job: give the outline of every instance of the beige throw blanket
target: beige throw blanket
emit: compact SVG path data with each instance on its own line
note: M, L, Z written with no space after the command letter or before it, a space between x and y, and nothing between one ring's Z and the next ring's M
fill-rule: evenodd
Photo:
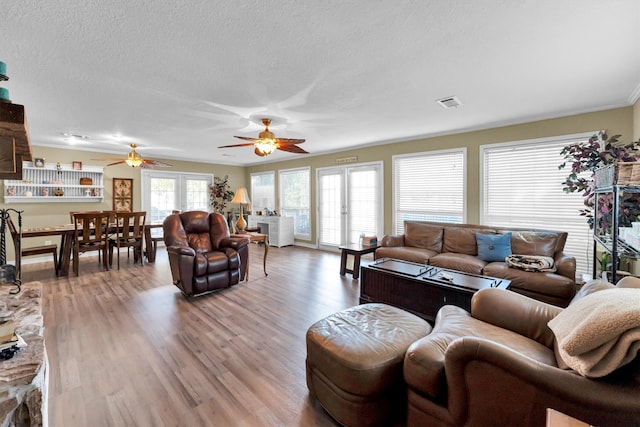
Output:
M610 289L593 293L573 303L547 324L556 336L559 355L572 369L587 377L602 377L633 360L640 349L640 289Z

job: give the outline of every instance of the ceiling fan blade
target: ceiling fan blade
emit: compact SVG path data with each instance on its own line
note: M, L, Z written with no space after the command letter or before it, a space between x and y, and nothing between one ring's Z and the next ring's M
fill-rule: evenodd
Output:
M286 145L279 144L277 148L278 149L282 151L294 153L299 154L310 154L305 150L296 145Z
M233 136L240 139L249 141L256 142L260 140L260 138L245 137L241 136Z
M123 160L123 158L121 157L115 158L116 157L112 158L95 158L90 160L105 161L112 161Z
M125 163L125 159L117 159L113 158L115 159L109 159L112 160L120 160L114 163L107 164L106 166L111 166L119 164ZM99 159L94 159L97 160Z
M230 148L239 147L252 146L255 144L253 143L246 143L242 144L238 144L222 146L218 147L219 148Z
M278 138L275 140L279 143L290 144L299 144L305 142L305 139L298 139L282 138Z
M143 159L141 165L142 168L151 168L155 166L160 167L172 167L172 165L164 162L155 160Z

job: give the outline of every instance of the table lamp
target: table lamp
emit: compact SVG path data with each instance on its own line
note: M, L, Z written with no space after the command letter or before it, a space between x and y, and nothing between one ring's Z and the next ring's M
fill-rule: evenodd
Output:
M231 203L236 203L240 204L240 215L236 223L237 233L244 233L246 228L247 224L243 216L243 204L250 204L251 202L248 196L246 188L241 187L236 190L234 198L231 201Z

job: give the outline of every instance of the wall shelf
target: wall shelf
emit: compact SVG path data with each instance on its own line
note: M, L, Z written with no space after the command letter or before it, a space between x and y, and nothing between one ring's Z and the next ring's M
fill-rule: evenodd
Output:
M3 194L5 203L33 203L86 202L102 202L104 197L104 172L103 167L93 166L84 166L81 170L72 168L72 165L61 164L59 170L55 164L49 164L42 167L34 167L32 162L23 162L23 180L4 180ZM91 178L91 185L80 185L80 178ZM60 196L55 196L56 190L61 190L65 193Z
M610 186L597 187L595 190L595 197L593 235L594 246L593 251L593 278L597 277L601 272L598 268L598 249L601 248L603 252L611 255L611 277L608 279L613 283L617 282L621 258L632 259L640 259L640 250L634 242L635 246L624 240L620 234L620 229L621 203L626 194L640 193L640 186L632 185L614 185ZM599 225L601 215L598 203L600 194L612 193L611 227L610 234L600 234Z

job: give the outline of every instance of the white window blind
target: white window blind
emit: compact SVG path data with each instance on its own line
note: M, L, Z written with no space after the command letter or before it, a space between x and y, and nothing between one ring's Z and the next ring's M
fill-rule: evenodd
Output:
M279 199L281 204L280 209L281 215L286 216L290 216L294 218L294 237L300 238L309 239L311 235L310 218L310 168L301 168L301 169L279 170L279 183L280 195Z
M566 145L588 139L593 133L535 140L481 146L481 222L485 225L526 227L566 231L568 235L565 252L577 258L577 275L590 272L592 237L586 218L579 215L579 210L584 207L582 193L565 193L562 188L565 177L570 173L570 169L557 169L563 161L560 151Z
M262 211L266 209L275 210L275 172L271 171L270 172L256 173L251 173L251 194L252 210L253 212Z
M462 223L465 218L465 177L466 149L457 149L396 156L393 157L394 197L394 234L400 234L404 232L404 220L422 220L457 223Z

